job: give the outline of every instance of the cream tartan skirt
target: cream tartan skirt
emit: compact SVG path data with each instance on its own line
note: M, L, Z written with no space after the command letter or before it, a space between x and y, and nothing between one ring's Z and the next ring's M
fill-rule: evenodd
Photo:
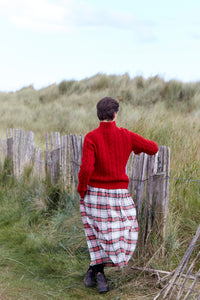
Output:
M85 232L86 238L91 260L91 265L102 264L106 266L115 266L122 267L126 266L134 251L135 250L138 238L138 224L136 216L136 211L134 202L127 189L115 189L115 190L96 188L88 186L87 192L84 198L80 202L80 210Z

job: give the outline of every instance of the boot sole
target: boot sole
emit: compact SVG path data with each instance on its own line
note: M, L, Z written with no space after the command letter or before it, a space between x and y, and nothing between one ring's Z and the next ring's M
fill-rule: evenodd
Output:
M105 289L99 290L98 289L99 293L105 293L109 291L109 288Z
M96 283L95 282L91 284L86 284L85 280L84 282L83 280L84 285L89 288L95 287Z

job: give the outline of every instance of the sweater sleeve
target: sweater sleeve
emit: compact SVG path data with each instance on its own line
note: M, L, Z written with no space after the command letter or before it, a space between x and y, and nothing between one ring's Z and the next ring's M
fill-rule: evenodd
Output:
M81 198L83 199L87 190L87 186L91 176L94 170L95 158L95 146L91 140L86 136L84 140L83 147L82 155L82 159L80 168L78 176L79 181L78 185L77 190Z
M139 154L143 152L149 155L154 155L158 152L158 148L157 144L153 141L146 139L139 135L133 132L131 132L132 148L135 154Z

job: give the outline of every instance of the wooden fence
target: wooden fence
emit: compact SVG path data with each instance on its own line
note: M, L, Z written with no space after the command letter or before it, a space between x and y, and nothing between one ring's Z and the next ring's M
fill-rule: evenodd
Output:
M76 188L78 178L78 174L81 161L83 141L83 136L71 135L60 136L60 132L46 134L46 149L43 151L34 144L34 133L16 129L10 129L6 131L6 139L0 139L0 159L2 163L8 158L13 174L18 177L23 173L26 166L32 166L32 172L34 176L38 176L41 179L49 178L53 184L62 183L68 189L74 191ZM129 178L129 191L134 200L136 205L138 218L140 226L140 241L144 245L152 231L162 238L165 238L167 212L168 208L169 192L170 158L170 149L165 146L161 146L158 153L154 156L150 156L143 153L139 156L131 154L126 167L126 171Z

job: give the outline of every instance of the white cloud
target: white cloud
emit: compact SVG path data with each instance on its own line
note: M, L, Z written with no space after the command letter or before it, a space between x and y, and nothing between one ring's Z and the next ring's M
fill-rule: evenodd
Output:
M19 27L33 30L39 32L65 32L77 30L81 28L89 29L106 27L118 29L129 30L141 41L146 41L153 40L154 36L151 22L144 20L137 20L131 12L125 11L122 12L98 7L90 4L85 0L82 1L78 0L58 0L53 2L50 0L0 0L0 15L6 17L10 22Z
M23 15L24 13L28 13L29 16L34 15L39 18L48 20L49 19L58 19L58 16L62 13L63 9L62 7L56 4L55 4L48 0L0 0L1 13L3 8L7 13ZM68 3L72 2L70 0L66 0L67 4Z
M136 36L140 41L145 41L156 40L153 32L153 28L155 24L151 21L147 20L140 20L136 18L132 12L125 11L121 11L109 10L108 9L90 5L86 1L82 1L76 6L75 10L76 12L73 17L73 20L76 25L77 26L91 28L100 28L105 27L124 30L128 30L132 32L132 34Z
M29 28L35 31L47 32L51 30L60 31L64 29L64 20L68 13L67 9L61 6L62 5L55 4L47 0L0 0L0 13L3 17L7 18L10 22L19 27L23 27L29 29ZM66 0L66 3L70 4L71 0Z

